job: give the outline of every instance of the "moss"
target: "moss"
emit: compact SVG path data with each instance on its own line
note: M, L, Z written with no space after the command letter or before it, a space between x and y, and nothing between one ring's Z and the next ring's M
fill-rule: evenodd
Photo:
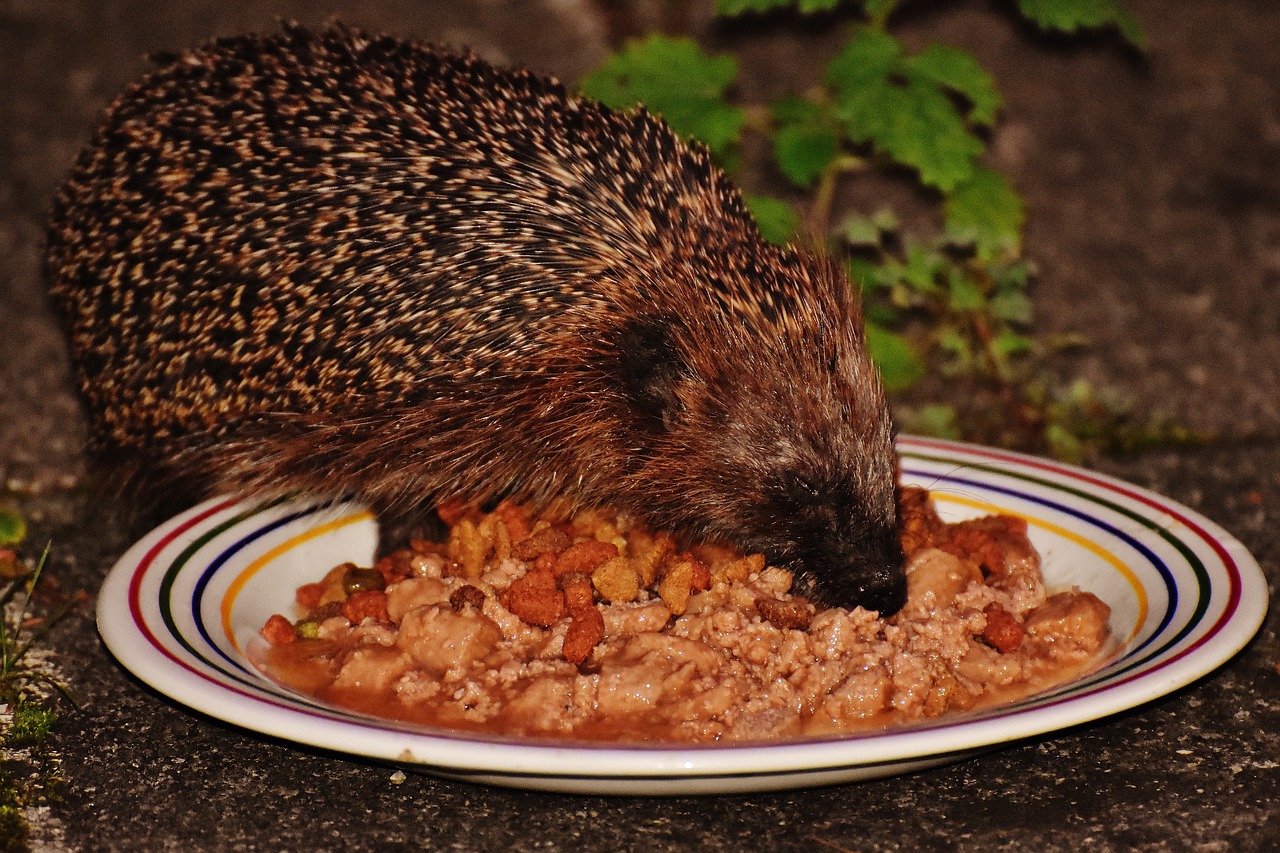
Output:
M51 708L32 700L20 700L15 707L11 727L5 739L10 744L24 746L38 746L47 740L57 720L57 713Z
M21 810L21 800L13 779L7 770L0 768L0 850L24 850L30 835L30 827Z

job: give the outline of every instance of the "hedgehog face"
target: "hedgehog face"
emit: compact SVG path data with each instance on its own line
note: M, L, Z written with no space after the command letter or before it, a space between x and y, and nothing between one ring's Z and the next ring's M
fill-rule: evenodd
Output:
M725 441L721 452L727 468L749 473L721 486L733 495L737 530L725 532L749 550L759 550L795 574L798 590L831 605L850 607L857 605L889 615L905 604L904 558L897 530L896 471L887 414L879 412L852 413L833 396L829 387L808 386L799 381L762 395L749 388L734 394L724 426Z
M850 607L856 604L889 616L905 604L906 584L902 567L904 559L896 524L896 513L884 513L876 484L868 483L858 470L831 457L819 460L791 458L763 476L764 489L756 508L761 550L778 555L777 561L794 572L799 590L828 604Z
M905 603L904 559L897 529L896 494L897 471L889 415L872 368L860 348L821 359L798 349L767 354L746 342L739 348L729 339L710 349L703 334L696 349L673 343L669 326L655 325L630 330L623 365L624 387L644 432L632 443L646 448L630 485L637 511L657 526L682 528L691 535L723 540L747 552L763 551L771 562L793 571L798 590L832 606L861 606L889 615Z

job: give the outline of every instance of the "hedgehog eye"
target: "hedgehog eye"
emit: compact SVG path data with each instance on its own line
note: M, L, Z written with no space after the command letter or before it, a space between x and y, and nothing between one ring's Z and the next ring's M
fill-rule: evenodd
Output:
M814 482L802 475L793 471L788 471L783 476L783 486L789 498L798 505L813 505L821 502L821 492Z
M651 430L658 431L669 428L676 420L679 404L675 386L684 369L684 363L672 342L665 322L658 317L649 321L631 323L622 330L618 343L622 385L639 413L647 420Z

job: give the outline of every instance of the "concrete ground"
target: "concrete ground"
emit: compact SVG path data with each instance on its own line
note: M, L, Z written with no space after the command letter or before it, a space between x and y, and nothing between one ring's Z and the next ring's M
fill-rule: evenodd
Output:
M1128 713L936 770L850 786L754 796L642 799L559 796L487 788L412 774L396 785L387 767L261 738L190 712L137 683L102 648L87 608L61 623L48 640L53 659L82 706L67 708L51 745L60 780L31 811L33 848L93 850L426 849L477 850L1274 850L1280 843L1280 608L1274 607L1256 640L1234 660L1200 682ZM921 4L903 29L913 43L941 40L971 48L994 73L1006 99L1006 119L992 138L994 164L1011 174L1030 204L1026 252L1040 267L1035 304L1045 328L1086 333L1091 343L1071 368L1134 399L1139 411L1159 411L1220 436L1213 444L1096 461L1099 468L1171 496L1220 522L1255 554L1274 588L1280 576L1280 107L1280 7L1268 0L1176 4L1134 0L1128 3L1150 34L1150 55L1139 61L1106 38L1077 41L1038 37L981 2ZM610 3L585 0L312 3L0 0L0 483L33 524L30 542L53 541L51 572L66 589L95 591L107 569L143 528L136 512L82 489L84 421L72 391L63 342L43 298L38 261L50 198L108 99L145 68L144 54L248 29L270 28L278 14L318 23L334 11L363 26L471 46L496 61L526 64L574 80L600 60L618 33L646 31L668 15L744 58L743 87L768 91L783 69L809 67L810 41L738 25L708 30L705 15L660 2Z

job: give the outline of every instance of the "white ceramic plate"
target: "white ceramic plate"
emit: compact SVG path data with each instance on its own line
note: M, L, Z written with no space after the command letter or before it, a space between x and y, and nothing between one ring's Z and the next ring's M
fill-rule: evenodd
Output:
M295 695L260 675L244 652L271 613L291 613L294 590L343 560L369 564L378 539L375 520L357 505L323 506L303 502L258 506L223 499L206 502L165 523L127 551L108 576L98 600L98 629L112 653L140 679L179 703L247 729L299 743L407 765L438 775L516 787L582 793L641 794L727 793L815 786L908 772L1113 714L1171 692L1210 672L1241 649L1259 628L1266 610L1267 584L1255 560L1237 540L1194 511L1138 487L1073 467L1001 451L923 439L900 439L905 481L930 488L945 518L952 520L1001 510L1026 517L1050 587L1075 584L1100 596L1112 607L1111 628L1121 647L1103 668L1060 689L993 711L882 733L759 746L599 747L457 733L370 719Z

